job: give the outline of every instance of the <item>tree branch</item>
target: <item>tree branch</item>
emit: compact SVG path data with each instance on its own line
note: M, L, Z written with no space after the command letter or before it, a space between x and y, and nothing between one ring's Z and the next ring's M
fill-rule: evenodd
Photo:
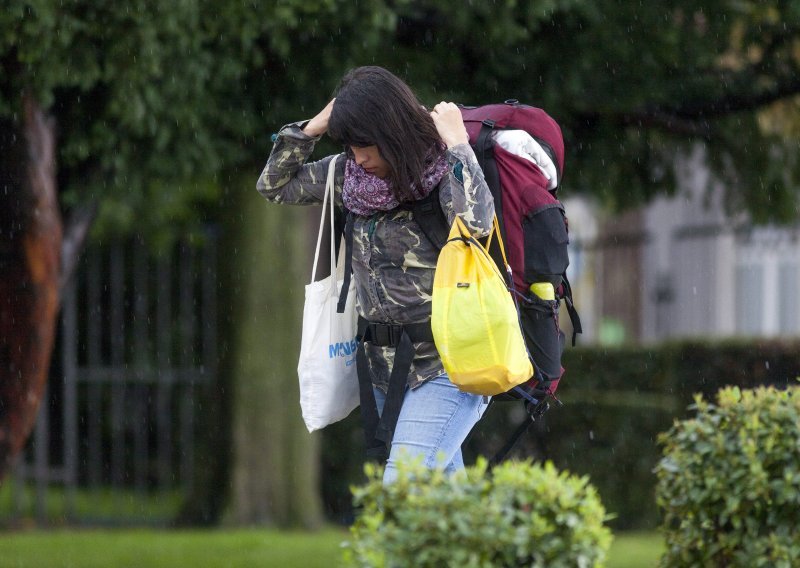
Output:
M793 74L782 78L773 88L755 92L743 93L735 89L716 99L702 101L693 101L679 107L656 107L619 114L614 117L621 125L657 128L669 133L702 138L708 140L715 134L711 123L713 119L744 111L753 111L777 101L800 94L800 74Z
M616 118L620 125L656 128L669 133L702 138L708 140L712 138L713 130L709 122L705 120L691 120L671 113L658 110L645 110L619 114Z
M779 100L800 94L800 73L792 73L778 79L774 87L760 91L743 93L737 89L732 89L724 95L716 99L701 101L693 101L679 107L671 108L665 108L660 111L684 119L690 119L720 117L738 112L755 110Z

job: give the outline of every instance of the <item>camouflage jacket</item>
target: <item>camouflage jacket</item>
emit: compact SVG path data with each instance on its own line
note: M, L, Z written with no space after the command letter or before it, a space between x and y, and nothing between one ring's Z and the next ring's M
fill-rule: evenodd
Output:
M431 243L414 220L412 210L396 209L367 216L356 216L354 220L352 269L356 288L358 313L369 321L394 324L430 322L433 279L439 251ZM328 156L318 161L306 163L318 138L312 138L302 132L303 123L295 123L283 127L274 138L274 146L257 184L258 192L274 203L305 204L319 204L323 199L328 166L331 159L337 158L335 186L335 205L341 207L341 193L344 177L345 155ZM493 199L471 147L465 143L448 149L447 154L450 169L438 186L442 208L451 224L457 213L470 229L479 236L487 235L491 227L494 211ZM407 383L412 389L445 371L433 342L414 343L415 354ZM374 346L367 343L365 347L374 385L386 391L394 356L394 348Z

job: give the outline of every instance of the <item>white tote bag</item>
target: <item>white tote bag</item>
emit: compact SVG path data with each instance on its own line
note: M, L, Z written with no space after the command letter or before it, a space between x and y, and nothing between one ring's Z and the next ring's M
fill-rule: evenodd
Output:
M355 308L354 281L351 277L344 313L337 313L338 295L343 283L343 270L341 265L345 254L339 254L340 266L335 266L333 226L334 211L333 194L335 158L330 162L310 284L305 286L305 298L300 356L298 366L301 411L307 429L312 432L344 418L359 405L359 389L356 368L356 348L357 316ZM331 275L319 281L314 281L319 256L326 211L329 212L331 231Z

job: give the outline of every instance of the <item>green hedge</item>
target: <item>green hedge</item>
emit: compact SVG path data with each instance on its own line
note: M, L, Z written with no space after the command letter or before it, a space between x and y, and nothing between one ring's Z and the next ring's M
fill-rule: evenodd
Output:
M382 484L382 468L368 467L369 482L355 490L355 502L364 509L351 529L351 541L347 543L347 559L350 566L432 567L451 566L474 568L493 566L571 567L603 566L611 541L611 531L604 525L606 514L597 494L587 478L557 471L552 463L506 462L487 473L486 460L479 460L478 464L449 478L440 470L428 470L419 463L399 463L398 479L387 487Z
M762 341L727 341L723 342L684 342L637 348L567 348L563 361L566 372L558 393L565 406L550 410L522 439L511 456L553 461L557 468L589 476L607 510L616 517L610 523L615 530L656 528L660 519L655 502L655 467L660 457L656 441L658 434L669 429L675 420L684 418L696 392L710 398L721 386L732 385L747 388L763 385L787 386L800 376L800 342ZM330 519L348 523L352 518L348 485L363 482L363 443L357 411L348 419L325 429L323 433L323 496ZM514 402L494 403L465 445L465 460L472 464L480 454L491 458L524 418L522 404Z
M727 386L717 393L715 403L708 402L698 395L693 408L696 412L694 418L677 421L671 429L659 437L665 453L656 470L658 480L656 491L658 503L664 512L663 531L666 537L667 551L661 563L665 566L685 567L704 566L753 566L788 567L800 565L800 450L800 389L793 387L779 390L772 388L742 389Z

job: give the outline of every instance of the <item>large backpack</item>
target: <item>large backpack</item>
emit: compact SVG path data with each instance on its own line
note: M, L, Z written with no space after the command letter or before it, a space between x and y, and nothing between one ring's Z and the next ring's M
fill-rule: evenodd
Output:
M528 381L506 393L494 396L492 400L522 400L531 419L524 422L492 460L492 464L501 461L534 420L549 408L551 400L558 402L554 394L565 369L560 365L565 337L558 324L560 299L565 301L573 326L573 344L581 328L566 273L569 262L567 224L564 208L556 197L563 173L564 146L561 128L544 110L509 100L504 103L473 107L461 107L464 124L492 195L513 276L507 284L517 298L521 324L534 367L534 376ZM366 370L358 369L362 394L361 411L364 422L368 456L385 458L399 410L405 381L390 379L390 389L383 415L378 417ZM526 131L552 161L556 168L554 184L549 180L539 166L495 143L494 132L516 130ZM440 250L444 245L450 230L436 190L413 204L414 217L429 240ZM419 324L397 330L379 325L373 330L367 322L359 320L359 366L364 366L362 340L379 340L385 345L397 346L401 334L409 335L411 341L432 341L430 326ZM343 232L347 243L345 278L349 278L352 241L351 216L346 215L347 224L340 222L337 232ZM533 283L551 283L556 293L554 300L541 299L529 289ZM404 377L413 352L407 350L401 355L399 350L394 363L399 377ZM489 251L504 274L507 270L497 249L493 248ZM388 340L376 337L386 334L399 336ZM343 309L344 293L339 302ZM392 383L397 387L393 395Z
M579 317L573 305L572 292L566 273L568 265L568 226L564 208L557 196L563 174L564 146L562 132L556 121L542 109L522 104L515 100L509 100L504 103L473 107L461 107L464 123L477 158L492 194L512 274L508 287L518 299L521 324L535 372L531 380L492 400L523 400L532 420L549 408L549 400L556 400L555 391L564 372L561 362L565 334L559 329L558 316L560 300L564 299L573 327L572 343L582 330ZM544 170L530 159L513 152L496 143L494 134L500 131L523 131L530 135L555 166L555 179L548 179ZM415 218L428 238L440 249L446 241L449 229L436 192L414 204ZM556 292L554 300L541 299L530 288L535 283L550 283ZM501 460L532 421L526 421L493 462ZM507 270L496 247L489 251L504 274Z

